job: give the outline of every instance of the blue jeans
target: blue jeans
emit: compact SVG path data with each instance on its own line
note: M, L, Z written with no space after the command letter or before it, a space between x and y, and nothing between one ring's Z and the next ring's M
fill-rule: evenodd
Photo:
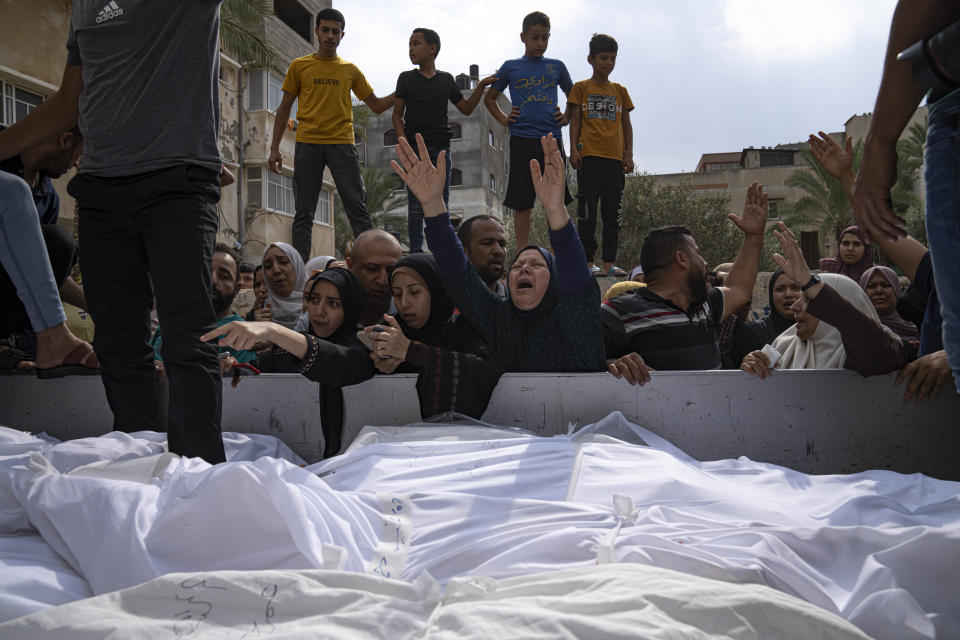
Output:
M0 262L16 287L17 293L25 308L34 331L39 332L67 322L62 305L41 229L41 225L30 188L23 180L14 175L0 171Z
M421 204L407 187L408 210L409 253L423 252L423 210ZM441 151L446 151L446 179L443 191L443 198L445 205L449 206L449 192L452 169L452 155L449 148L445 149L428 146L427 150L431 163L436 164L438 156ZM419 155L417 149L413 149L415 153Z
M954 377L958 392L960 392L960 195L960 106L960 89L938 101L929 109L927 146L925 158L926 222L927 233L943 321L942 328L943 342Z

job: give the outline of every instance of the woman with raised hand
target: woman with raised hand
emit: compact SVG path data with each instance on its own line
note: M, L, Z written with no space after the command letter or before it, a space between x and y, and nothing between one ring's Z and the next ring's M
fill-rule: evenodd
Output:
M483 414L502 372L502 367L491 355L485 342L463 315L455 313L453 303L444 290L435 257L425 253L416 253L401 259L391 272L390 281L397 314L385 317L387 324L368 327L364 330L372 340L375 348L369 355L381 373L392 373L401 364L399 371L409 370L418 373L416 385L422 418L427 418L444 412L453 411L478 418Z
M299 373L311 380L320 383L321 421L325 442L323 457L334 455L340 450L343 418L343 396L340 388L368 380L376 373L366 350L356 337L356 327L363 305L363 293L360 284L350 271L336 267L313 275L307 288L307 309L310 320L309 330L299 333L274 322L233 322L201 336L204 341L219 338L218 345L247 349L258 343L269 342L276 346L259 358L256 365L261 371L279 373Z
M866 376L888 373L900 369L917 356L913 345L905 343L882 325L872 304L858 284L847 277L836 274L813 275L808 268L793 233L781 222L774 232L786 255L774 254L774 260L794 282L801 283L802 296L791 306L795 314L796 324L782 333L771 345L781 355L777 367L783 369L850 369ZM741 369L764 379L771 373L771 360L764 351L753 351L744 358Z
M262 256L263 277L267 288L267 299L263 309L270 309L270 320L293 330L302 311L303 303L302 291L308 278L304 263L298 252L288 243L276 242L267 246ZM263 314L257 314L258 319L264 319Z
M564 205L564 164L553 135L540 138L546 158L543 172L535 160L531 160L531 172L537 196L545 208L555 258L544 248L529 245L519 252L508 273L509 300L501 301L483 282L467 259L449 219L449 214L441 196L446 174L428 161L424 142L418 134L416 140L420 153L419 159L406 140L401 138L397 147L399 160L390 163L424 207L427 240L437 260L445 290L455 305L486 341L497 359L510 371L606 371L605 355L599 316L600 292L586 265L584 249ZM437 164L443 166L443 152Z

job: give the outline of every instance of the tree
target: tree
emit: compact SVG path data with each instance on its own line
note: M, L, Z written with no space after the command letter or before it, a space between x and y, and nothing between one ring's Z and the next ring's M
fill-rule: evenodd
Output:
M897 143L898 160L897 167L897 179L891 191L891 198L894 211L906 219L908 233L922 243L927 244L923 202L918 193L918 185L922 179L923 154L927 131L927 125L925 121L913 123L908 129L906 136Z
M279 55L265 43L259 32L265 18L273 14L273 3L269 0L224 0L221 6L220 41L223 49L237 58L241 64L257 67L276 67L281 61Z
M407 230L406 208L400 213L393 211L406 202L406 194L398 194L394 191L401 185L399 177L392 172L372 167L363 167L361 171L366 193L366 206L374 228L380 228L399 235L402 240L406 238ZM348 217L338 195L335 199L335 244L339 255L344 255L347 245L354 238Z

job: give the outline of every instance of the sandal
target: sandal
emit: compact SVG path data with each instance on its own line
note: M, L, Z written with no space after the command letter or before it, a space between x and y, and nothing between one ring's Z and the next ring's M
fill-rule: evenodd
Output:
M36 370L38 379L51 379L74 375L98 375L100 371L100 364L92 345L87 342L82 342L72 349L64 359L62 364L56 367L42 369L38 368Z
M0 375L12 375L33 374L35 371L35 364L27 353L19 349L12 347L0 348Z
M614 265L609 270L605 275L613 277L622 278L628 275L624 270Z
M595 265L590 268L590 272L593 277L599 277L605 275L601 268Z

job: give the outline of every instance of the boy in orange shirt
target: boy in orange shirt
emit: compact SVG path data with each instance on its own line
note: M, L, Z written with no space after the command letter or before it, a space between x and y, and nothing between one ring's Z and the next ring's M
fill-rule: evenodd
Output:
M568 97L568 103L574 104L570 126L571 149L570 160L572 166L577 169L580 201L578 232L584 246L589 266L594 275L627 276L626 272L615 265L620 225L620 204L625 181L624 175L633 172L632 143L633 133L628 113L635 107L625 87L609 81L609 76L615 66L618 47L616 40L609 35L596 34L590 39L588 61L594 70L591 78L575 83ZM603 270L593 264L597 245L595 237L598 203L601 209L603 222L602 241Z

